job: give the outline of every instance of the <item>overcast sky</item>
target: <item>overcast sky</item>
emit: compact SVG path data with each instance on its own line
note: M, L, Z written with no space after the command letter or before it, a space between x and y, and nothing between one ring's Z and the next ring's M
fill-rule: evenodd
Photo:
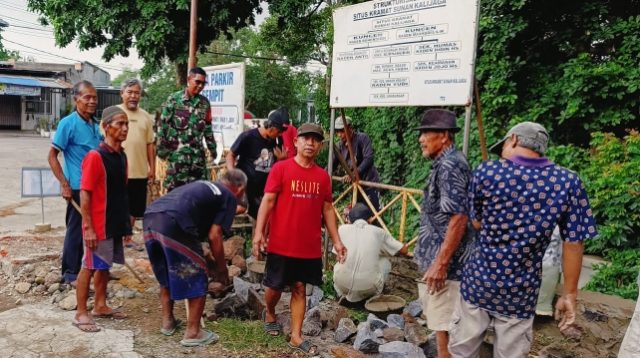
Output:
M20 51L21 56L34 58L37 62L70 63L88 61L103 68L110 73L113 78L121 72L123 68L140 69L145 63L138 57L137 52L134 48L130 49L130 56L125 58L120 56L116 57L107 63L102 58L103 48L96 48L85 51L80 51L75 40L65 48L56 47L52 28L42 26L37 22L38 16L34 13L27 11L27 0L0 0L0 18L9 23L9 27L2 29L3 45L8 49ZM263 14L256 17L256 24L263 22L267 12L267 6L263 4Z

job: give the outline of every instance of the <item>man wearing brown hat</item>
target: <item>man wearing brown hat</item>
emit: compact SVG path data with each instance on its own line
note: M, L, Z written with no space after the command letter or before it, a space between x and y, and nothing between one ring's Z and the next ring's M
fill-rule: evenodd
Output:
M111 106L103 111L101 123L105 138L96 149L89 151L82 163L82 173L80 185L80 194L84 248L82 267L77 279L77 312L72 324L85 332L96 332L101 329L95 325L94 317L107 317L121 319L127 317L123 313L108 307L106 300L107 284L109 280L109 270L114 262L124 264L123 237L131 234L128 205L127 184L127 160L122 145L128 134L128 117L121 107ZM95 291L95 300L93 311L89 314L87 306L90 282L93 276Z
M597 233L594 219L583 183L575 173L552 162L544 156L550 135L541 124L530 122L523 122L511 128L505 137L490 149L495 153L500 153L502 159L484 162L474 170L469 188L470 216L475 227L480 230L471 256L465 265L460 285L460 298L452 315L449 351L456 358L477 357L487 328L491 326L495 332L493 358L519 358L528 356L532 338L532 328L542 272L542 261L555 227L559 226L561 236L564 241L562 246L564 286L563 293L556 305L556 318L561 320L559 326L561 333L570 332L576 319L577 284L580 275L584 240L595 237Z
M345 259L347 251L339 236L332 200L331 180L327 172L316 164L315 159L321 149L324 136L322 128L318 124L306 123L299 128L296 143L297 155L292 159L276 162L269 174L258 214L252 250L256 258L266 248L267 256L264 279L266 308L264 315L264 329L266 333L275 336L280 334L282 329L276 319L275 308L285 287L291 287L291 338L288 344L291 348L302 351L308 355L314 356L318 354L318 347L302 339L302 326L306 309L306 284L321 285L322 277L321 225L323 221L333 242L334 249L340 262ZM266 239L266 229L268 225L269 229L268 243Z
M419 239L414 252L414 259L423 274L422 280L426 284L419 284L419 292L429 329L436 331L438 358L450 357L447 347L448 341L448 329L452 312L459 295L459 287L463 264L468 259L474 231L468 224L468 208L467 189L470 178L470 168L464 155L455 148L454 134L460 130L456 125L456 115L451 111L439 109L425 111L422 118L421 125L417 128L420 132L419 141L423 156L432 161L431 169L424 192L420 220Z

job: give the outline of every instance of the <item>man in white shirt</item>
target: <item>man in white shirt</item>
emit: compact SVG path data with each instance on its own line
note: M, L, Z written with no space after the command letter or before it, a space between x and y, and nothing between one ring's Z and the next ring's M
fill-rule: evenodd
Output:
M344 263L337 263L334 267L334 287L338 295L351 302L358 302L381 293L391 268L391 263L385 255L392 256L398 254L407 255L408 247L395 239L388 233L382 229L368 223L368 219L373 215L370 209L362 203L356 203L349 213L350 224L340 225L339 234L349 253Z

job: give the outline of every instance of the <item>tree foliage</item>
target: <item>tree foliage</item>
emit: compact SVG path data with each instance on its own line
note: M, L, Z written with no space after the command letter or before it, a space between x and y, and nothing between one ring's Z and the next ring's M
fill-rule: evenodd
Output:
M176 63L186 64L188 53L189 25L189 0L140 0L94 1L28 0L28 5L30 9L40 14L42 23L53 25L57 45L63 47L76 39L81 49L88 49L100 46L105 46L103 57L107 62L117 55L128 56L131 48L136 48L139 55L145 62L144 73L150 75L160 68L166 60ZM198 8L197 44L200 51L204 50L207 45L218 36L254 23L254 11L261 12L259 0L200 0Z

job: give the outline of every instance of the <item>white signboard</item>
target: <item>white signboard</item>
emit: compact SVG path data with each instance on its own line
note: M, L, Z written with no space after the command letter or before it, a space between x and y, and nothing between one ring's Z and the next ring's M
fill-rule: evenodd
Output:
M22 170L22 190L21 197L35 197L56 196L60 196L61 192L59 182L53 174L50 168L42 167L44 168L32 168L24 167Z
M233 143L237 137L243 130L245 83L245 67L244 63L233 63L224 65L205 67L204 69L207 74L207 84L201 93L204 96L210 101L212 114L212 124L215 138L218 148L229 148ZM222 155L222 150L218 150L218 154Z
M476 41L476 34L479 0L377 0L340 8L334 12L334 38L330 103L332 107L406 106L466 105L471 98Z

